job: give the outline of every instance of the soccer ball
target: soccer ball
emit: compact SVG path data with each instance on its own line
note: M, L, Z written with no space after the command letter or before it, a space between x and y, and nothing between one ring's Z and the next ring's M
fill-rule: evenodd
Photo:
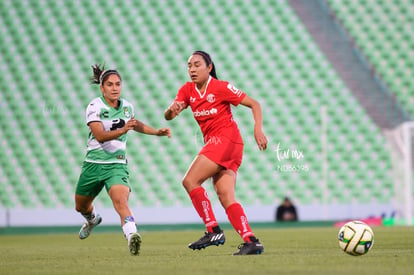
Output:
M364 255L370 251L374 243L374 234L372 230L368 225L363 222L359 221L350 221L341 227L338 234L339 245L343 251L350 255L357 256Z

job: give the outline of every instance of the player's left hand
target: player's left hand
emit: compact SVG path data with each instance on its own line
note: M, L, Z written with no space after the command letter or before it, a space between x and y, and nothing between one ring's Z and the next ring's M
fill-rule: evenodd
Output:
M168 136L169 139L171 136L171 130L168 128L161 128L157 130L157 134L155 135L160 136Z
M255 127L254 132L255 139L257 144L259 148L259 150L266 150L268 141L267 140L267 139L261 128L257 127Z

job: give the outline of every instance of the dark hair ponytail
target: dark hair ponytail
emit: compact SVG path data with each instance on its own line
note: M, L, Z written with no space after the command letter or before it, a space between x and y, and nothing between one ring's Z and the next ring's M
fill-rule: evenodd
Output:
M210 75L216 79L218 79L216 73L215 66L213 62L211 62L212 66L212 71L211 69Z
M93 75L90 78L90 83L93 84L100 84L100 76L104 70L105 65L102 66L102 69L100 64L95 64L91 66L93 71Z
M105 70L105 64L101 66L100 64L95 64L91 66L93 71L93 76L90 77L90 80L91 84L97 84L102 85L109 76L109 75L114 74L118 75L118 76L121 80L121 77L118 71L113 69Z
M203 51L198 50L198 51L193 52L192 56L193 55L197 54L201 56L202 56L205 61L207 65L207 66L211 64L212 64L212 68L210 72L210 75L218 80L215 67L214 62L212 62L212 60L209 54Z

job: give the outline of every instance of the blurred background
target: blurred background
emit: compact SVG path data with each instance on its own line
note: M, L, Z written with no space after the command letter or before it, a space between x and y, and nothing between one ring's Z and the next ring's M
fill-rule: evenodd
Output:
M171 139L150 137L130 132L127 151L132 188L130 203L139 224L152 224L201 222L181 184L181 179L192 160L202 146L202 135L190 111L183 112L175 121L166 122L162 114L184 82L189 81L186 62L193 51L204 50L210 54L216 66L218 77L231 83L263 104L264 130L269 140L268 150L260 153L254 141L252 113L248 108L232 108L245 142L244 160L238 174L236 194L251 221L274 222L277 207L287 195L296 207L300 221L355 219L374 217L391 218L402 224L411 224L412 206L412 117L414 113L414 39L413 0L285 0L162 0L158 1L2 0L0 4L0 80L2 87L0 94L0 227L35 225L80 225L84 220L74 209L74 192L86 150L88 128L85 123L85 110L88 103L100 94L99 88L87 82L92 73L91 65L97 63L119 70L123 79L122 96L135 105L136 118L154 127L170 127L174 135ZM118 224L118 218L104 189L94 204L107 224ZM228 220L209 182L203 184L209 193L219 221Z

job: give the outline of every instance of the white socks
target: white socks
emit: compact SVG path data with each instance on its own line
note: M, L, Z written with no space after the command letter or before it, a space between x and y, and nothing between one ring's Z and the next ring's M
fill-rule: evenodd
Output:
M137 232L137 230L134 218L133 216L126 216L124 222L124 226L123 224L122 229L126 238L128 241L129 243L130 235Z
M135 222L126 222L122 227L123 232L127 240L129 241L130 235L137 232L137 230Z
M88 214L82 214L82 216L86 219L88 223L94 223L96 222L96 218L97 216L95 210L95 208L93 208L92 212Z

